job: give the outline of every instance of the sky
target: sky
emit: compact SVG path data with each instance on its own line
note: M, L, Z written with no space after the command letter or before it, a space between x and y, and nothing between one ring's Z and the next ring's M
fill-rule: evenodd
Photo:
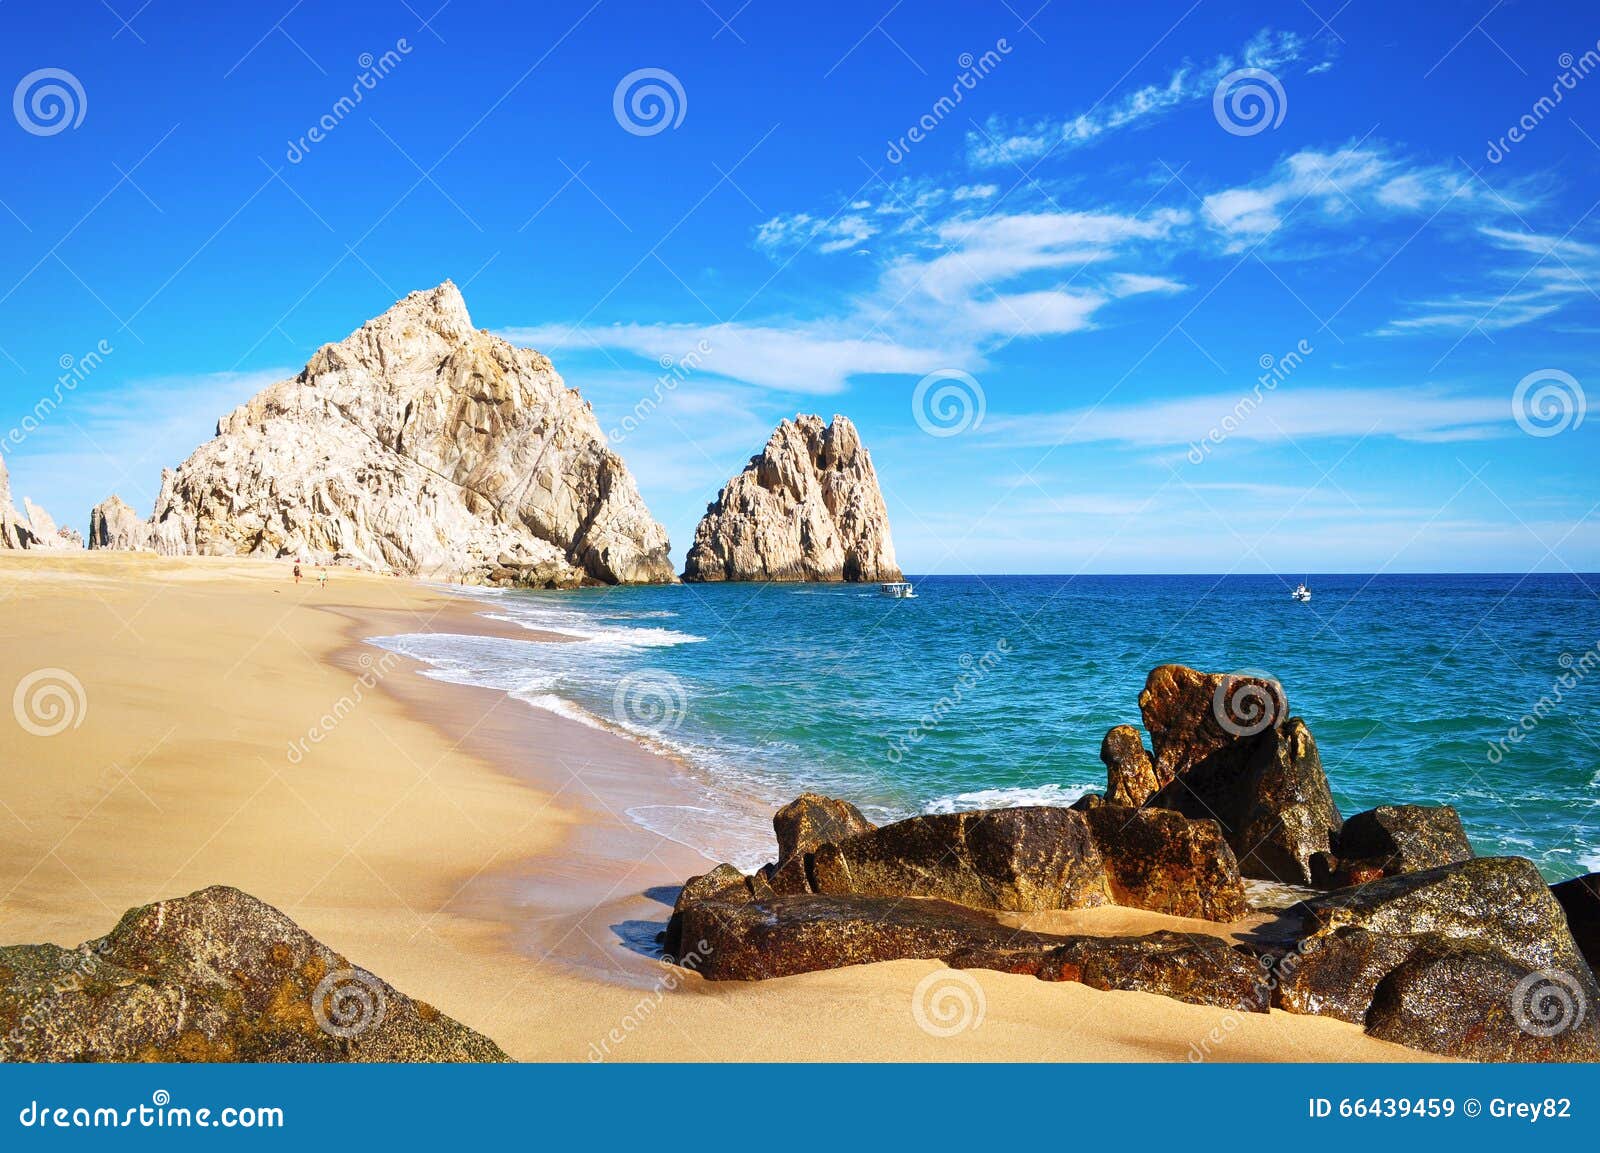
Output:
M504 6L460 0L275 0L246 6L155 0L0 2L0 77L14 98L0 125L0 443L14 490L85 530L90 506L113 492L148 510L161 476L213 433L216 418L411 291L454 279L479 326L546 353L593 408L682 559L704 507L788 415L843 413L857 423L879 471L902 568L927 573L1597 571L1600 419L1586 412L1600 362L1600 11L1580 2L1195 2L1112 5L1030 0L779 4L774 0L581 0Z

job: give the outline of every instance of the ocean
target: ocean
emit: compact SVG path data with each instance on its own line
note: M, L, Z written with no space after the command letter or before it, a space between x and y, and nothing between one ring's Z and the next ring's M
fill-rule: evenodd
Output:
M804 789L850 799L877 821L925 812L1022 804L1065 804L1106 784L1098 749L1107 727L1139 721L1137 698L1150 668L1173 661L1209 671L1251 671L1276 677L1316 738L1336 798L1346 816L1381 803L1453 804L1479 853L1530 856L1552 881L1600 867L1600 577L1577 575L1309 575L1313 601L1295 603L1284 580L1266 576L915 577L917 598L891 601L873 586L732 584L612 588L559 593L460 589L498 619L583 639L582 645L430 634L374 638L374 642L425 662L431 677L505 691L528 705L625 733L675 754L690 803L629 810L638 824L748 869L772 856L771 811Z

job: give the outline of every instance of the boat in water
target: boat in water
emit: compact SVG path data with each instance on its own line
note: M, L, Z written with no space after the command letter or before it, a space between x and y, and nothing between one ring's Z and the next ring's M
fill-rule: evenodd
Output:
M914 599L916 595L912 583L905 581L883 582L879 585L880 594L895 599Z
M1309 602L1312 598L1312 592L1303 580L1292 592L1291 596L1294 600L1302 602Z

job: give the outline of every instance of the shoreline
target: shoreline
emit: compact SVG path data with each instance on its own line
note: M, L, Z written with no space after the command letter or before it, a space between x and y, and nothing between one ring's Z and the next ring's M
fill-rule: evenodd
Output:
M327 590L292 583L280 562L117 554L0 557L4 688L36 668L76 670L88 705L78 724L47 738L9 728L0 784L10 836L0 840L0 941L75 944L105 934L128 907L229 883L275 906L348 959L493 1039L517 1060L854 1060L871 1061L1190 1060L1195 1045L1219 1036L1207 1060L1428 1060L1335 1020L1282 1014L1238 1015L1142 993L1109 993L988 971L971 977L982 993L982 1023L956 1036L934 1036L918 1026L912 1009L918 987L952 972L936 962L900 961L755 982L711 982L628 949L628 933L649 936L666 921L674 888L707 864L671 841L640 848L645 833L609 801L611 788L657 795L673 781L667 760L633 742L484 691L424 677L402 657L297 765L285 751L352 689L380 622L415 628L459 627L471 606L417 582L336 571Z

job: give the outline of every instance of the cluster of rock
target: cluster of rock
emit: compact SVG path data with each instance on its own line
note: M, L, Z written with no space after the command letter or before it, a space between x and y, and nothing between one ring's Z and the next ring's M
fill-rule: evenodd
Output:
M399 991L312 938L278 910L233 888L219 887L129 910L109 935L68 950L54 945L0 946L0 1059L34 1061L184 1061L293 1062L506 1061L507 1057L491 1040Z
M115 496L96 508L92 516L91 545L181 554L303 557L441 579L548 587L673 581L666 532L649 514L624 463L610 448L588 403L566 386L547 358L474 328L458 289L449 281L429 291L413 293L339 343L323 346L296 377L270 386L218 422L216 435L164 478L152 519L141 523Z
M882 960L922 958L1110 989L1146 991L1238 1011L1316 1013L1360 1024L1372 1035L1435 1053L1485 1060L1600 1060L1600 876L1549 887L1527 859L1475 857L1453 808L1391 804L1342 819L1307 726L1289 713L1283 687L1266 677L1208 675L1178 665L1153 669L1139 701L1150 750L1131 725L1112 729L1102 747L1109 788L1063 808L1034 807L920 816L877 828L849 803L807 793L775 814L778 859L750 876L727 864L685 883L662 940L668 956L687 957L709 979L757 979ZM1230 924L1211 932L1165 930L1138 936L1051 933L1017 928L1015 914L1108 904ZM1307 896L1288 908L1250 908L1246 878L1299 886Z
M58 527L52 517L42 508L26 497L20 513L13 504L7 467L4 458L0 455L0 549L66 549L83 548L84 541L75 529Z
M725 485L698 525L682 578L691 581L898 581L903 577L896 563L887 514L871 458L854 425L842 415L825 425L819 415L801 415L781 422L760 454Z
M337 344L324 345L296 377L270 386L218 422L216 436L163 476L159 496L147 520L113 494L91 511L88 547L182 555L293 557L447 580L547 588L674 581L667 534L647 509L624 462L610 449L590 405L564 383L548 359L474 328L458 289L449 280L427 292L414 292ZM700 523L683 574L687 580L871 581L900 580L883 500L869 454L850 420L803 415L781 422L762 453L725 486ZM7 540L42 536L0 504Z

